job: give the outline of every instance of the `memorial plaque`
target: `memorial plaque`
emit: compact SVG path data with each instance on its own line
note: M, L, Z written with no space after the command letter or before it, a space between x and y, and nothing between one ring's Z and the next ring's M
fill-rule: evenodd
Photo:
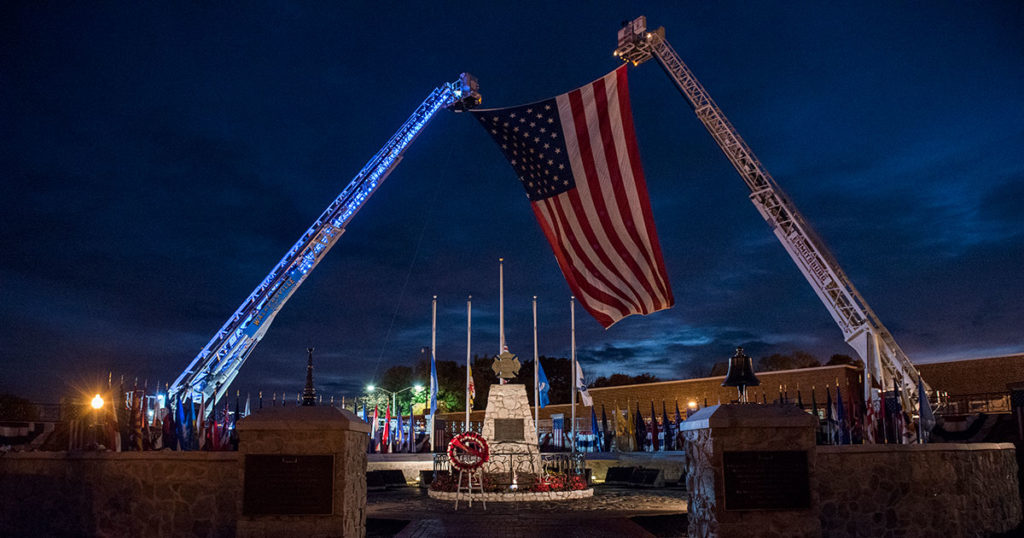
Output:
M494 421L494 441L520 441L524 440L524 419L520 418L514 419L496 419Z
M810 508L809 470L806 451L725 451L723 455L723 466L726 510L804 510Z
M329 455L245 455L244 471L243 515L330 515L333 511L334 470L333 465L334 456Z

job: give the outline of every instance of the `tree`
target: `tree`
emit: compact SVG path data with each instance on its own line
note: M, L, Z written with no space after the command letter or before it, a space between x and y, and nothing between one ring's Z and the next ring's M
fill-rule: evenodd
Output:
M660 379L652 374L648 373L644 373L634 376L630 376L625 374L617 373L607 377L603 376L599 377L592 383L589 386L593 388L618 386L658 382Z
M0 394L0 420L23 421L33 421L38 419L38 408L30 400L6 393Z
M806 352L797 350L790 354L782 354L776 353L759 359L757 363L757 371L774 371L807 368L821 366L821 363L812 355Z
M861 367L863 367L863 361L856 359L844 354L833 354L827 362L826 365L830 366L835 365L851 365Z

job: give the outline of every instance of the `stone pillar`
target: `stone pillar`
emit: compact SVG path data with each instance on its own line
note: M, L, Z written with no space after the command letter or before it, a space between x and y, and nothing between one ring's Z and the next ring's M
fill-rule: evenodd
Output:
M292 536L333 536L360 537L366 534L366 456L368 425L347 410L321 406L308 407L267 407L238 422L240 472L242 484L242 498L239 503L237 537Z
M703 408L682 424L686 461L686 485L689 493L688 534L691 538L718 537L821 537L814 473L816 452L815 433L817 422L813 416L792 405L729 404Z
M524 384L492 384L489 391L483 427L482 435L488 442L491 453L520 454L528 455L534 472L540 472L541 468L539 447L533 419ZM511 436L519 438L505 440L496 438L495 420L504 420L521 421L522 429L521 434ZM486 472L499 472L507 469L509 464L509 456L492 457L485 467ZM527 472L531 469L519 469Z

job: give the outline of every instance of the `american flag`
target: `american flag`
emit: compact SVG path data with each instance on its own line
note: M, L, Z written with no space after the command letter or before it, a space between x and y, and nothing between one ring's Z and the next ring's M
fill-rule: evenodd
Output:
M544 101L509 108L472 111L496 141L518 175L537 218L571 290L587 310L606 328L630 314L646 314L671 307L674 303L654 225L634 130L628 92L626 65L581 88Z

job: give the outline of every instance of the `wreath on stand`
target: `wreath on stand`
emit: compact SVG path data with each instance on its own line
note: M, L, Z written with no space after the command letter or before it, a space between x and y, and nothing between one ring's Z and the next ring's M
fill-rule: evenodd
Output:
M478 469L489 460L489 446L486 440L478 433L470 431L456 435L448 445L447 454L452 467L462 471L474 471Z

